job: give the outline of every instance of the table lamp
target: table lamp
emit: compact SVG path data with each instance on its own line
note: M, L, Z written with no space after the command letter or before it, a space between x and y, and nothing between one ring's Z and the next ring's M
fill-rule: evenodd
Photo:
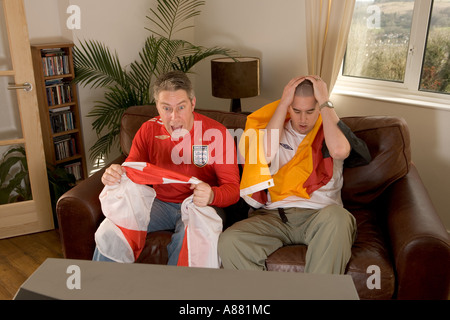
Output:
M220 58L211 60L212 94L215 97L229 99L231 99L230 110L232 112L241 112L241 98L245 98L258 96L260 93L259 59L250 57L241 57L237 58Z

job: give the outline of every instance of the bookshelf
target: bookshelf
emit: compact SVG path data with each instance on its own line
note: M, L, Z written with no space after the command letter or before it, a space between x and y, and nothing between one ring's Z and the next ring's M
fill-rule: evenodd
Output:
M62 167L68 172L74 174L79 182L87 177L87 170L81 126L77 87L72 81L74 77L73 51L73 43L57 42L46 44L33 44L31 47L40 115L46 157L46 161L53 166Z

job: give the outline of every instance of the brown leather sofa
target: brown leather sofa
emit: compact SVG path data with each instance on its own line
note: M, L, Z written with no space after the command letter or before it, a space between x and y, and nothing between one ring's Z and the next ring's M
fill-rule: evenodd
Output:
M433 206L416 168L411 161L409 130L404 120L398 118L369 116L365 117L350 117L342 119L356 135L367 143L372 157L370 164L354 168L344 168L344 183L342 195L345 206L356 217L358 232L346 273L351 275L361 299L448 299L450 284L450 242L449 237ZM61 197L57 206L57 212L64 257L74 259L91 259L95 247L94 234L103 217L98 197L103 187L101 180L102 170L87 179ZM133 137L141 124L157 114L153 106L130 107L122 118L120 141L124 155L113 162L122 163L130 149ZM282 247L267 258L267 270L303 272L306 246L297 245ZM166 245L170 242L171 230L149 233L146 245L138 260L139 263L167 264ZM197 110L222 123L229 129L244 128L247 115L217 111ZM226 227L238 220L245 218L249 209L242 200L227 210ZM381 286L376 287L378 279Z

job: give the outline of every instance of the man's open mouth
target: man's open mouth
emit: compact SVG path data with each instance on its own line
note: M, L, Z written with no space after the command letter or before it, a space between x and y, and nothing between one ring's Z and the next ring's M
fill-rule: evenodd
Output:
M306 130L307 129L307 125L299 125L299 128L302 130Z
M181 125L179 126L171 126L172 132L174 132L178 130L180 130L184 127Z

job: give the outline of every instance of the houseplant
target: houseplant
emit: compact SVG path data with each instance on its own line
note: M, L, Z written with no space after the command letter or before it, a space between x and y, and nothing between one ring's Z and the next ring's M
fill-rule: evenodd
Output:
M33 200L31 188L25 147L21 145L13 145L4 152L0 159L0 204L4 204ZM56 202L63 194L75 185L76 181L75 177L64 170L64 168L53 166L47 163L47 173L49 184L52 207L55 215Z
M28 172L28 166L24 146L11 146L2 156L0 162L0 204L4 204L30 200L32 199L31 187Z
M121 64L117 53L112 54L107 46L97 41L90 40L84 41L74 48L75 76L76 83L93 88L106 88L105 101L98 101L88 116L94 117L93 128L99 137L98 141L90 148L90 156L92 160L101 159L110 152L112 146L116 143L120 128L120 121L123 113L129 106L153 104L154 100L150 90L152 81L161 74L171 70L180 70L187 73L199 62L213 55L220 55L229 56L235 53L231 50L219 47L208 48L197 46L187 41L173 38L177 32L194 26L186 24L192 19L200 14L199 7L204 5L206 1L192 0L157 0L156 10L151 9L148 18L154 27L146 29L153 33L146 39L144 46L139 54L139 60L134 61L125 69Z

